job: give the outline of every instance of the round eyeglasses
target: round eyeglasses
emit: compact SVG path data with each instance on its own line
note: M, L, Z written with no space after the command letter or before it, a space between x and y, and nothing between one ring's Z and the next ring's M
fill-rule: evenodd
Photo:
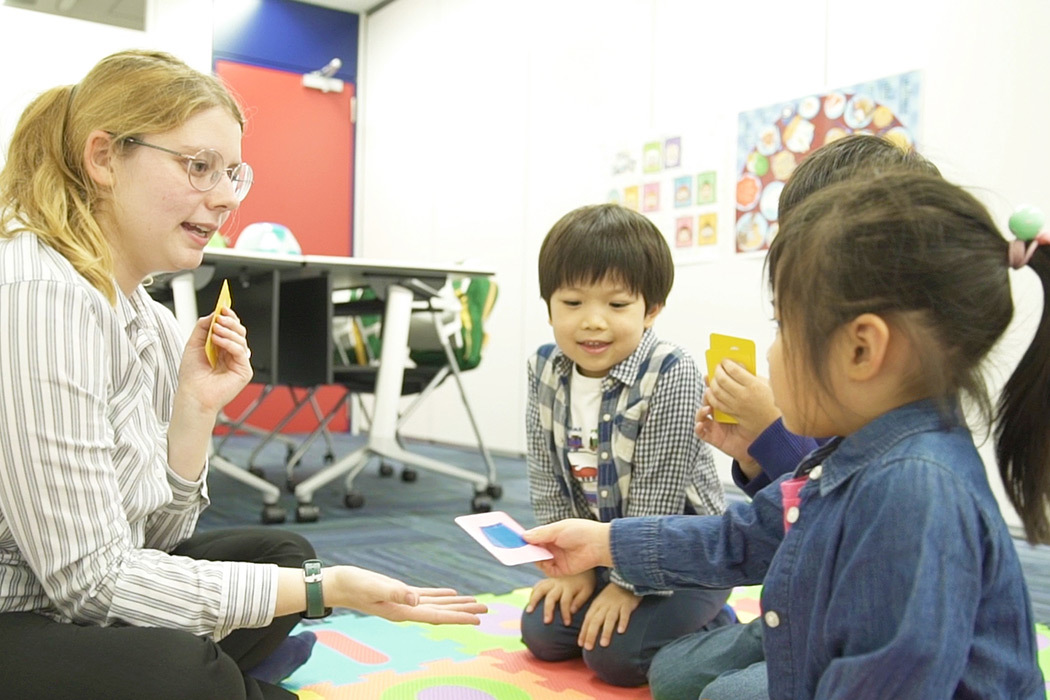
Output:
M194 189L203 192L211 191L219 182L224 172L229 177L233 185L234 195L240 202L247 196L253 182L253 172L251 166L244 162L230 168L226 167L222 155L214 149L202 149L193 155L188 155L132 137L127 137L123 140L127 143L148 147L171 154L187 161L187 173L189 182Z

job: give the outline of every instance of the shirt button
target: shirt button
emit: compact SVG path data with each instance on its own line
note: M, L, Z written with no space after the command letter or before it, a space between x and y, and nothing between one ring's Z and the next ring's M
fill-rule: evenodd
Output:
M769 611L764 614L764 620L767 626L771 628L775 628L779 626L780 622L779 616L775 611Z
M608 490L603 489L600 493L601 497L604 498L608 497Z
M600 454L602 460L607 460L609 456L610 455L606 452L602 452L601 455Z
M785 516L788 523L794 524L798 519L800 513L798 507L792 505L787 511Z
M607 413L603 415L602 420L606 422L610 421L611 419L611 415Z
M822 474L822 465L817 464L809 473L809 479L814 480L819 479Z

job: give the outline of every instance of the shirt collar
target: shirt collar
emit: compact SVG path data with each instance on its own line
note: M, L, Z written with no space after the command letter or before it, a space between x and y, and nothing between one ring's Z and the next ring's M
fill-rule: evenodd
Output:
M638 346L632 354L610 369L607 376L629 385L634 382L645 359L650 356L658 341L652 329L646 329ZM569 377L574 368L574 364L570 358L560 351L554 361L558 373L564 377Z
M823 464L820 485L821 494L826 494L848 480L853 474L869 465L880 461L882 457L904 439L919 433L947 430L962 425L961 409L957 407L947 416L937 402L929 398L899 407L880 416L845 438L836 438L815 450L803 460L795 472L795 476L803 476L818 464Z

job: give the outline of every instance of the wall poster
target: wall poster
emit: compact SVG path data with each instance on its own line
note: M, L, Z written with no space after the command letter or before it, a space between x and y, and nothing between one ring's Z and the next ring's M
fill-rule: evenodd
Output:
M921 99L921 75L916 71L870 81L740 113L738 124L735 200L736 204L735 249L737 253L754 253L766 250L779 229L778 212L779 197L785 181L803 157L819 147L852 133L880 134L906 148L914 146L920 125Z

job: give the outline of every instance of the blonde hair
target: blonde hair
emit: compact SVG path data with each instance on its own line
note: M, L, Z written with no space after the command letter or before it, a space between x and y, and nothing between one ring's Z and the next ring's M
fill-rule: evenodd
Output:
M110 247L95 217L102 195L84 168L84 151L89 135L97 129L111 133L118 153L126 136L160 133L177 128L200 112L217 107L227 110L244 129L244 118L241 109L222 82L214 76L197 71L168 53L129 49L103 58L78 85L52 88L35 99L23 113L15 129L0 178L0 236L11 237L22 231L31 231L69 260L75 269L115 304L114 267Z

